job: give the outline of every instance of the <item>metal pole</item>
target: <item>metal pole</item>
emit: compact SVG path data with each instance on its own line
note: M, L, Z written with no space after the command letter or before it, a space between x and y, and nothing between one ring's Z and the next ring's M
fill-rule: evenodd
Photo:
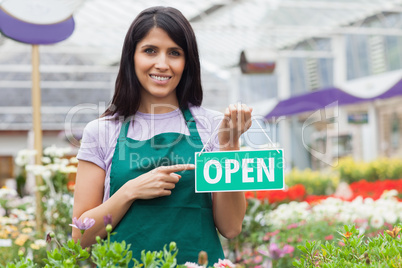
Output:
M41 116L41 90L40 86L39 55L39 45L32 45L32 96L33 120L34 142L34 148L37 152L35 159L35 165L42 165L42 139ZM43 209L41 199L42 201L42 195L38 188L39 186L43 185L43 180L41 176L36 176L36 189L35 193L36 199L36 227L38 232L38 236L43 236Z

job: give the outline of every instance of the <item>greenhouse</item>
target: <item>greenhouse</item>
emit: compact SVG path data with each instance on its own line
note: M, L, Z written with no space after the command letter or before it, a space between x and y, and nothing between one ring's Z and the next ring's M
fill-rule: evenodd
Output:
M402 263L402 106L402 0L178 0L174 1L160 0L0 0L0 267L335 267L400 267ZM145 9L154 6L172 7L180 11L194 31L199 56L202 91L202 119L197 119L193 105L201 104L196 92L191 91L190 106L178 109L183 125L161 120L162 133L156 125L145 125L147 111L141 102L129 97L141 132L130 134L131 126L127 124L127 140L152 141L141 150L131 144L131 153L122 150L124 122L102 132L103 124L93 125L105 116L125 115L116 103L116 94L124 65L125 37L134 19ZM94 208L113 203L113 178L120 174L116 167L117 152L120 161L124 153L129 165L146 165L149 171L177 164L196 164L190 194L211 204L211 218L224 254L218 260L214 246L198 248L196 259L184 259L192 244L208 243L208 235L175 241L166 241L165 248L136 248L134 235L152 241L152 229L138 229L142 224L131 225L129 234L118 234L123 223L138 220L133 215L120 222L120 204L114 206L113 213L78 218ZM184 155L172 153L181 142L169 144L166 155L154 156L148 162L147 155L161 153L153 141L173 139L172 132L190 136L195 153L179 146ZM221 133L226 119L233 122L234 106L245 121L243 129L228 138ZM202 166L197 166L202 154L222 150L224 141L234 141L224 159L217 161L218 153ZM143 64L131 66L141 90L138 97L159 100L158 94L144 86L137 68ZM209 184L221 184L229 190L208 190L204 194L196 187L202 173ZM198 216L183 222L183 227L194 225L201 234L210 218ZM188 171L184 168L168 174L181 179L164 191L178 192ZM177 76L158 73L149 75L161 89ZM185 52L183 76L190 73L188 53L169 32L167 39L176 43L174 48ZM235 225L235 215L241 215L241 230L235 236L226 234L225 227ZM100 142L113 142L98 152L88 145L97 134ZM94 165L87 174L103 173L83 183L85 162ZM215 201L226 194L226 210L218 210ZM250 159L261 151L269 155L267 162L255 156L256 168ZM87 205L77 205L77 199L88 194ZM242 184L239 189L228 188L238 177ZM152 213L159 220L170 212ZM148 198L133 202L128 211ZM178 224L161 221L158 226ZM226 215L229 224L219 224ZM249 186L264 182L269 186ZM154 229L171 237L170 232ZM85 235L77 239L78 229ZM96 188L102 191L93 199ZM95 228L101 238L95 240ZM148 39L146 34L136 44ZM185 83L179 78L177 88ZM144 222L153 218L147 213ZM246 201L237 203L240 195Z

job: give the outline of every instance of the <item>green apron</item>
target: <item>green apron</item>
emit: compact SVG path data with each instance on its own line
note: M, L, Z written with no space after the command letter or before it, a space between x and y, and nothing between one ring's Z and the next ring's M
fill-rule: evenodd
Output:
M188 261L197 263L199 252L203 250L208 253L209 264L215 263L224 256L213 218L211 194L207 193L195 193L195 175L194 170L178 172L182 177L172 191L171 195L148 200L135 200L130 208L114 230L116 234L111 237L112 241L124 241L132 246L133 257L140 261L141 251L158 251L163 249L164 245L168 246L171 241L175 241L179 251L177 257L178 264L183 264ZM195 152L199 152L203 145L191 113L188 109L182 111L191 136L178 133L162 133L144 141L139 141L128 138L127 133L131 120L124 121L122 126L113 157L110 178L110 197L129 180L137 177L157 167L177 164L194 163Z

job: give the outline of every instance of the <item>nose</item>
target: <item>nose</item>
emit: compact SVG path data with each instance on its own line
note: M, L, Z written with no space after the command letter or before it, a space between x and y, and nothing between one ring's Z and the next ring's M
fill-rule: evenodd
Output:
M162 54L158 56L156 60L155 67L156 68L162 70L167 70L169 67L167 56Z

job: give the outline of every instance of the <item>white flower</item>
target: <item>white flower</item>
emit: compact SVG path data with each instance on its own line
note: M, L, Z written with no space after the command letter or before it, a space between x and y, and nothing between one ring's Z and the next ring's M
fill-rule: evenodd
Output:
M52 206L55 205L55 200L53 198L49 198L51 199L48 199L47 203L50 208Z
M52 164L45 166L53 172L56 172L60 170L61 169L61 165L57 164L59 163L55 163L53 164ZM56 160L58 159L54 159ZM54 161L56 162L58 161Z
M8 200L12 198L17 196L18 194L14 189L10 189L5 187L1 187L3 188L0 188L0 199L6 199Z
M29 164L29 163L33 156L37 154L36 150L32 150L24 149L19 151L15 159L16 166L17 165L21 167L26 165Z
M366 204L370 205L374 203L374 200L371 198L365 198L364 200L364 204Z
M390 224L395 224L397 221L398 217L396 213L392 211L388 211L383 214L383 215L386 222Z
M78 159L76 157L72 157L71 159L70 157L70 163L73 164L77 164L78 163Z
M371 219L370 220L370 224L373 228L377 228L377 229L382 227L384 225L384 221L383 217L377 214L378 215L373 215Z
M60 170L61 173L65 173L67 174L71 173L75 173L77 172L77 168L75 166L71 165L63 167L61 167Z
M47 245L46 241L42 239L37 239L39 240L35 240L34 243L35 244L40 247L46 247Z
M386 189L383 193L382 192L381 199L391 199L397 196L398 195L398 191L394 189L390 190L387 191Z
M4 216L5 216L6 212L6 210L0 206L0 218Z
M62 158L60 163L62 166L66 166L70 164L68 163L70 163L68 159L63 158L63 160Z
M40 165L27 165L26 167L26 171L33 174L33 175L37 176L42 174L46 169L44 166Z
M191 262L187 262L183 265L186 266L188 268L203 268L203 266L199 266L198 264Z
M72 196L68 194L63 194L62 197L62 201L65 203L69 203L74 200L73 196Z
M45 185L42 185L34 188L35 191L39 191L42 192L47 190L49 188Z
M56 153L57 147L55 145L51 145L53 146L47 147L45 148L43 152L45 156L46 155L52 157L56 156L55 155L55 151Z
M43 171L41 175L45 180L49 180L51 178L52 174L53 173L49 170L47 169Z
M51 162L51 158L44 156L46 157L42 157L42 163L45 164L50 164Z

